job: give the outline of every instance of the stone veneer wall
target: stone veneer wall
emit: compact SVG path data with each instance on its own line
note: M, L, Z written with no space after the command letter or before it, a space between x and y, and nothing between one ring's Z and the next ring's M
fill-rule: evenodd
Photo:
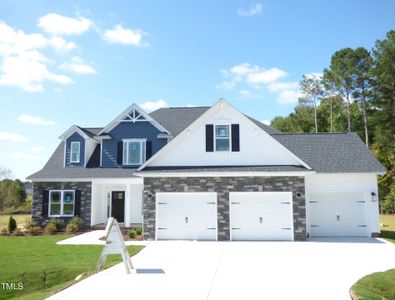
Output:
M230 240L229 203L229 192L244 191L248 192L269 191L289 191L293 193L294 240L306 240L306 216L305 193L304 177L300 176L290 177L162 177L144 178L144 202L143 206L144 222L144 238L150 240L155 239L155 213L156 209L155 204L155 196L156 192L217 192L217 196L218 236L218 240Z
M42 225L49 219L48 216L42 216L42 208L43 196L44 190L77 190L81 191L81 196L80 217L84 220L86 228L90 226L91 218L91 182L33 182L33 189L32 212L32 219ZM62 217L66 222L73 217Z

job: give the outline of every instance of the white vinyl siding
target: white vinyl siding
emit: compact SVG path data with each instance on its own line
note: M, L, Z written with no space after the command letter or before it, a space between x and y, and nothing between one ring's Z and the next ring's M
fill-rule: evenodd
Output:
M80 161L80 142L71 142L70 149L70 162L73 163L79 163Z
M75 190L50 190L49 193L49 217L73 216L74 216L75 200Z
M146 159L146 139L131 139L129 140L123 140L123 165L140 165L144 163Z

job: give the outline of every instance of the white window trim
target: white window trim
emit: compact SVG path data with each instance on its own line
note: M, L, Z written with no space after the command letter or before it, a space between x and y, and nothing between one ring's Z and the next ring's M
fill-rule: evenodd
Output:
M146 160L146 143L147 139L123 139L122 160L122 164L126 166L135 166L142 165ZM127 163L125 161L124 150L126 146L126 159L129 155L129 147L127 147L128 143L132 143L130 142L140 143L140 162L136 164L132 163L133 164ZM145 145L145 147L142 147L143 142ZM143 148L145 149L145 153L143 153Z
M49 190L49 195L48 200L49 204L48 205L48 217L74 217L75 205L75 190ZM64 204L63 200L65 191L66 192L72 192L73 194L73 205L74 209L73 210L73 214L68 215L64 215L63 208ZM60 214L56 215L51 215L51 194L54 192L60 192L61 197L60 198Z
M80 161L81 144L80 142L71 142L70 147L70 163L79 163ZM73 158L73 144L78 144L78 160L74 161Z
M214 152L231 152L232 143L232 139L231 124L225 123L217 123L219 124L214 124L214 128L213 132L214 138L213 136L214 142ZM217 150L216 147L216 140L218 139L229 139L229 149L227 150ZM216 134L216 128L219 126L228 126L228 131L229 135L227 138L225 137L217 137Z

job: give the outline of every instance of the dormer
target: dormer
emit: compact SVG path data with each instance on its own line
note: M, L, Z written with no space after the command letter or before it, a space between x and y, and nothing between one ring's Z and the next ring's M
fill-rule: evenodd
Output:
M96 138L101 141L101 147L100 166L104 168L137 168L140 166L154 154L164 147L171 136L170 132L155 120L136 104L132 104L98 133L97 132Z
M93 134L88 131L81 128L75 125L71 126L64 134L59 137L64 143L64 167L86 167L87 164L92 154L96 147L100 142L94 138Z

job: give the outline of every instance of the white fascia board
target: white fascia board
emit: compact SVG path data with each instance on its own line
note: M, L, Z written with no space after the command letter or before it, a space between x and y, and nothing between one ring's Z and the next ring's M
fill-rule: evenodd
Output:
M387 173L385 172L316 172L317 175L352 175L370 175L368 174L375 175L384 175Z
M124 183L131 184L143 184L143 178L141 177L134 177L132 178L56 178L46 179L42 178L34 179L30 180L33 182L89 182L107 184L114 184L119 183L126 184Z
M141 108L135 103L134 103L126 109L98 133L97 135L99 135L110 131L118 125L125 116L127 116L130 111L134 109L135 110L139 112L146 120L156 127L159 131L164 132L165 132L169 134L171 133L166 129L150 116Z
M228 172L230 171L224 172L157 172L145 171L147 172L141 171L143 172L138 172L133 175L144 177L204 177L253 177L257 176L262 177L270 177L277 176L275 177L294 176L304 176L312 174L315 174L315 171L293 172Z
M216 109L219 105L222 109L223 105L227 105L241 115L241 117L245 119L245 121L250 123L257 127L257 130L261 130L264 134L268 136L276 143L281 147L285 149L290 155L301 163L305 167L310 170L312 170L312 168L282 144L275 139L252 121L245 115L238 110L232 105L223 98L221 98L216 102L205 112L174 138L142 165L136 171L141 171L160 155L164 155L169 147L178 142L184 135L188 133L195 124L203 119L215 109Z
M69 137L76 132L80 134L84 139L88 139L92 138L90 137L85 133L77 126L76 125L72 125L67 131L60 136L59 135L59 139L64 140L64 141Z

